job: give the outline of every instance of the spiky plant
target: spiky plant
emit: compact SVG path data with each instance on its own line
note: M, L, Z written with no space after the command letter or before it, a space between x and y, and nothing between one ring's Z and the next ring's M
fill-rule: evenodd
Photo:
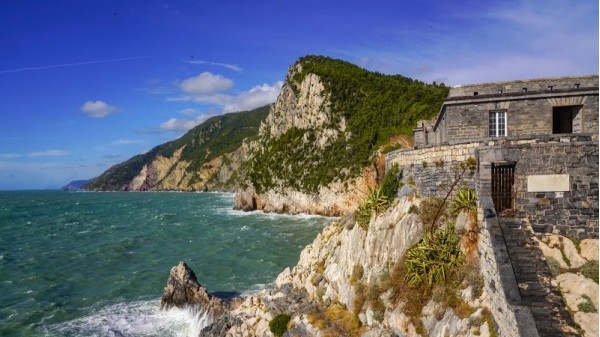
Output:
M477 206L476 195L474 191L470 189L465 187L460 187L457 191L455 195L452 200L450 208L451 215L455 216L462 211L466 211L476 213Z
M444 282L456 267L460 266L464 261L464 256L459 247L459 238L454 232L454 225L449 223L445 229L438 229L432 233L426 234L424 238L407 252L405 263L407 271L405 278L405 282L409 285L414 287L426 283L429 287Z

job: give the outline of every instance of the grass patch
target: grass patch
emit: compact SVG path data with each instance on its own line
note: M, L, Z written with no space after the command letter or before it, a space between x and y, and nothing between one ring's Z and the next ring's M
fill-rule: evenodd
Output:
M580 273L587 278L588 278L592 279L595 283L599 284L599 262L594 260L590 260L585 263L579 270Z
M288 323L290 322L291 318L288 314L280 314L276 316L269 322L269 327L274 336L279 337L283 336L283 335L288 329Z
M578 310L582 312L589 313L593 313L597 312L597 309L592 302L590 297L586 295L582 295L582 297L585 301L578 304Z
M358 337L365 331L357 317L352 313L348 311L345 307L338 304L335 304L324 310L320 308L315 308L308 313L308 318L310 323L322 331L324 337L335 337L339 336Z
M555 258L550 256L546 258L547 264L549 268L551 274L553 278L556 278L560 274L562 270L561 269L560 264Z

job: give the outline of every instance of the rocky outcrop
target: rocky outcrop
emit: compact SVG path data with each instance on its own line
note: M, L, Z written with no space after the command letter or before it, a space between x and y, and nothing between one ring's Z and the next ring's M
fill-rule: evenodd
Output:
M267 212L276 213L297 214L301 213L316 214L327 216L340 216L351 213L355 210L356 206L364 199L370 188L376 187L376 180L377 176L376 171L372 168L366 168L361 176L350 181L333 183L327 186L321 187L318 192L313 194L300 191L290 188L286 188L281 191L273 190L259 194L251 186L236 193L233 209L248 211L257 210L261 210Z
M365 291L376 285L385 277L389 277L395 261L401 259L408 249L420 240L423 234L423 225L414 210L419 204L419 200L411 197L399 199L386 213L372 217L367 230L355 224L351 215L329 225L301 253L298 264L293 269L287 268L276 278L275 287L247 296L241 305L225 314L202 331L199 336L255 336L272 337L268 323L278 314L285 313L291 316L289 331L285 336L370 336L374 337L403 336L419 336L421 332L413 324L411 318L404 314L405 301L398 303L391 299L391 290L376 296L383 302L384 308L375 308L367 303L361 308L355 308L359 294L357 284L362 284ZM470 287L456 290L456 295L473 310L459 316L453 310L445 307L432 298L422 311L422 328L431 336L489 336L492 328L486 319L487 294L478 294ZM470 217L462 216L459 225L463 228L472 227ZM357 316L361 323L353 323L356 330L348 331L348 326ZM358 277L355 273L358 265L362 271Z
M224 317L231 310L237 307L241 303L241 299L236 297L229 299L223 299L208 293L205 288L198 283L195 273L183 261L171 269L167 284L163 292L160 306L162 310L167 310L172 307L191 307L201 312L207 323L212 323L217 318Z

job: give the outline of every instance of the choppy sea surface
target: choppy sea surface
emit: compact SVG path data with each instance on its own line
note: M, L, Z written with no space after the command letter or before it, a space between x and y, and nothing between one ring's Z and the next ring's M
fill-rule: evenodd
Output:
M303 247L310 243L331 219L313 216L292 216L270 215L259 212L245 213L231 210L233 195L220 193L112 192L100 193L52 191L1 191L0 196L0 336L196 336L201 326L197 312L183 309L159 310L159 299L171 268L183 259L194 270L200 283L211 292L221 291L246 293L263 288L274 281L278 273L286 267L295 265Z

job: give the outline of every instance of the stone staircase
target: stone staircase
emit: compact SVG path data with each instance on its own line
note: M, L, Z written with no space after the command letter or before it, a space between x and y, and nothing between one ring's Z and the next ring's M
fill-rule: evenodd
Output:
M575 324L567 310L559 290L551 284L551 273L540 249L532 238L531 232L521 227L521 223L516 218L500 217L499 221L506 244L522 300L522 304L530 308L540 337L547 337L566 336L571 337L580 336L572 328Z

